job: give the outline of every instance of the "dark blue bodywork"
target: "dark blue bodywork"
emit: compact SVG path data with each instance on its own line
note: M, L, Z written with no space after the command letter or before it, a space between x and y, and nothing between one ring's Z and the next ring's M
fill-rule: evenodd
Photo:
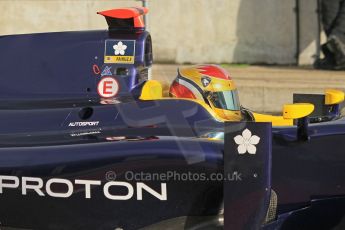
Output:
M110 35L108 31L92 31L88 32L65 32L41 34L17 35L4 36L0 37L1 80L2 79L1 85L0 100L21 100L19 101L42 99L47 100L66 99L70 100L100 98L97 94L97 84L101 78L96 77L101 74L106 66L111 67L111 70L114 75L118 69L124 68L123 75L116 75L116 78L121 86L120 95L126 94L138 84L148 79L141 79L140 71L151 66L152 60L148 54L145 54L145 49L150 50L151 43L146 41L151 40L149 33L145 31L134 33ZM105 42L107 39L130 40L135 40L135 64L104 64Z
M0 91L0 175L41 178L45 182L51 178L100 180L103 184L109 181L108 172L115 172L117 181L127 181L134 185L136 181L128 181L126 172L164 173L169 172L207 174L224 173L224 152L235 153L236 149L230 137L224 141L207 138L210 133L224 133L224 123L217 121L204 107L192 101L172 99L144 101L138 99L142 85L147 79L143 73L150 67L152 61L146 52L150 35L144 31L132 33L112 34L107 31L90 31L8 36L0 37L1 82ZM251 170L263 173L252 183L236 183L229 183L234 188L232 196L223 192L224 182L220 180L172 180L166 181L168 196L167 201L160 201L148 195L142 200L111 201L105 198L101 187L93 187L91 199L85 199L83 187L75 187L73 195L67 199L38 195L33 191L23 196L21 187L4 189L0 195L0 226L39 229L114 229L118 227L125 229L137 229L186 216L184 228L196 226L194 218L219 217L222 213L224 197L228 196L232 206L241 213L248 213L248 219L238 223L231 229L256 229L260 224L263 229L329 229L341 224L344 215L345 175L345 141L345 118L339 120L309 125L309 140L298 140L297 127L273 128L266 127L262 132L270 141L265 142L264 156L253 156ZM136 41L135 64L103 64L106 39L127 39ZM121 90L117 97L110 100L100 99L96 89L106 65L112 69L112 75L120 84ZM276 193L278 198L276 218L267 223L263 220L269 207L271 189ZM229 157L233 169L246 169L248 161ZM254 198L260 199L262 206L254 212L249 196L259 190ZM232 134L236 123L229 123L224 136ZM162 181L145 181L153 188L158 188ZM122 76L117 73L117 69L127 69ZM55 188L61 192L66 188Z

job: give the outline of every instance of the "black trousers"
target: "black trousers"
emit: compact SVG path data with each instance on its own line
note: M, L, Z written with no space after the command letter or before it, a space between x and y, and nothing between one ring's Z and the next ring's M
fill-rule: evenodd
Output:
M345 44L345 0L321 0L322 7L321 11L322 15L322 20L324 29L327 35L328 36L333 35L337 35Z

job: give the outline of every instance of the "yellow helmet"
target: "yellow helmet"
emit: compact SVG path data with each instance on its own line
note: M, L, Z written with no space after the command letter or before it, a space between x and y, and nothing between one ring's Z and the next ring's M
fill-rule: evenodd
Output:
M184 98L201 100L208 104L216 114L226 120L237 121L242 119L241 110L237 89L229 74L221 67L214 65L200 65L191 67L179 69L178 75L170 87L170 96L178 98Z

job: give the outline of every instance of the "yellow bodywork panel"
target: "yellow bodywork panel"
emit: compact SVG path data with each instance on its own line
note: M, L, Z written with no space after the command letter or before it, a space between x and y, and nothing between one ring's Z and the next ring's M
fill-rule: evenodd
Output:
M148 81L144 84L140 98L142 100L155 100L162 99L163 95L163 88L160 82L155 80L151 80L149 81Z
M344 101L344 97L345 95L343 91L332 89L329 89L325 90L325 105L334 105L342 103Z
M254 118L256 122L271 122L273 126L293 126L293 120L300 118L305 117L312 113L314 109L314 105L306 103L300 103L298 104L290 104L284 105L283 112L283 116L277 116L261 114L257 113L253 113ZM162 85L159 81L151 80L147 81L143 87L142 92L140 98L142 100L177 100L173 98L163 97L162 93L163 93ZM192 101L199 104L204 108L217 120L221 122L230 121L241 121L241 116L240 111L229 111L229 114L226 114L228 119L224 119L217 114L209 105L204 102L200 100L192 99L182 99L182 98L178 100L183 100ZM335 95L339 94L332 92L331 94L333 99L328 99L334 102Z
M253 113L254 118L256 122L271 122L272 124L272 126L293 126L293 119L284 119L284 117L282 116L264 115L266 114Z
M283 116L277 116L269 115L254 113L253 114L254 117L256 122L272 122L273 127L274 126L293 126L293 123L294 119L297 119L305 117L311 114L314 110L314 105L306 103L299 103L295 104L290 104L284 105L283 112Z

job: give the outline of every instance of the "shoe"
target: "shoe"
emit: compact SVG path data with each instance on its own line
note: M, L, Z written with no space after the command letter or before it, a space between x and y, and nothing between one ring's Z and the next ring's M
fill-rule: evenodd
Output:
M335 70L336 62L334 56L334 55L330 49L329 48L327 43L326 43L321 46L321 49L325 57L322 59L317 59L314 63L313 65L315 69L326 70Z
M317 59L314 63L313 65L315 69L326 70L336 70L336 64L334 58L328 57L326 57L322 59Z
M328 50L334 54L334 57L337 69L344 69L345 67L345 44L341 41L339 37L335 35L331 35L328 40L327 45Z
M325 57L327 58L329 57L333 57L334 55L330 49L329 50L328 43L324 43L326 44L321 45L321 50Z

